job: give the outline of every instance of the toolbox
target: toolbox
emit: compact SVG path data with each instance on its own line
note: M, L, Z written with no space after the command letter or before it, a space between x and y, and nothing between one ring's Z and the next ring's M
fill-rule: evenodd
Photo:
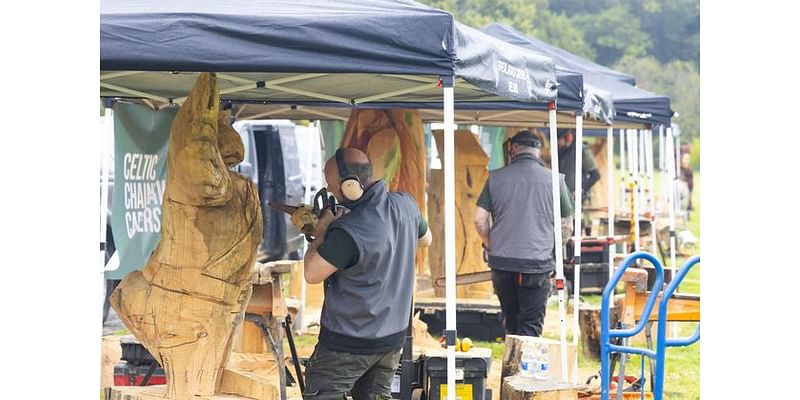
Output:
M491 350L487 348L474 348L467 352L456 352L456 398L463 400L492 400L492 391L486 388L491 365ZM445 350L427 353L424 363L427 400L441 400L446 398L447 392L447 359Z
M608 267L610 240L604 237L588 237L581 240L580 291L582 294L589 293L601 293L608 282L609 278L609 271ZM564 274L568 284L569 294L573 293L573 286L575 261L574 256L574 241L569 241L566 246L567 254L566 260L564 264Z
M456 321L459 337L469 337L474 340L497 342L502 340L505 336L503 321L500 305L496 300L489 302L484 301L472 302L468 299L460 299L456 306ZM429 333L435 338L440 337L445 329L445 299L417 299L414 308L414 315L419 312L421 320L427 324Z

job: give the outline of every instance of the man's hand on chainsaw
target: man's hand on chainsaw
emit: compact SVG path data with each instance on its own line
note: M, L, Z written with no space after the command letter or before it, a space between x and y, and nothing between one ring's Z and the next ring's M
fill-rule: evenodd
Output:
M339 208L335 215L327 208L319 218L314 230L314 238L323 237L326 232L329 225L335 220L341 217L345 212L344 208Z

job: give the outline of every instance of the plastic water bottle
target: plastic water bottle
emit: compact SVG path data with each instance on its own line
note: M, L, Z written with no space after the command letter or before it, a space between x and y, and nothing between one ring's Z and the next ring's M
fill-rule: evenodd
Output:
M534 379L541 380L548 380L550 376L549 371L548 344L543 343L536 343L535 360L535 368L533 369L534 375L533 374Z
M534 343L526 341L523 345L522 350L520 366L520 375L527 377L534 378L535 376L534 370L535 370L537 362L537 357L535 353L537 352L536 346Z

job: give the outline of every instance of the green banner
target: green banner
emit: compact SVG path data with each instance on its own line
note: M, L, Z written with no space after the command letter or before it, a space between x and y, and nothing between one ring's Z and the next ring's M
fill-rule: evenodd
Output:
M166 177L167 155L171 125L178 111L177 106L155 111L140 105L120 102L116 102L113 107L114 115L115 171L112 201L111 225L116 249L120 263L118 270L106 272L106 279L121 279L129 272L143 267L159 240L161 225L161 209Z

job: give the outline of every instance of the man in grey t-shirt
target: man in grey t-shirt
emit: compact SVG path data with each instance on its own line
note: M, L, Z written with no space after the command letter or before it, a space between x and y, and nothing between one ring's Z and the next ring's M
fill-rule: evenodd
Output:
M315 237L304 258L304 275L308 283L324 282L325 296L320 321L319 341L307 365L304 399L334 400L343 399L347 391L356 400L391 399L390 384L399 360L409 323L414 281L414 263L417 247L431 245L431 234L412 197L406 193L390 192L381 181L372 176L372 167L366 155L357 149L340 149L325 165L327 188L350 212L333 214L328 210L315 227Z
M491 171L489 177L479 198L474 216L474 224L484 246L488 251L488 260L492 273L493 286L499 299L505 322L506 333L530 336L541 336L547 300L550 290L550 276L555 267L552 185L551 172L539 157L542 145L539 139L529 131L521 131L511 138L510 165ZM573 214L573 202L562 177L560 198L562 218Z

